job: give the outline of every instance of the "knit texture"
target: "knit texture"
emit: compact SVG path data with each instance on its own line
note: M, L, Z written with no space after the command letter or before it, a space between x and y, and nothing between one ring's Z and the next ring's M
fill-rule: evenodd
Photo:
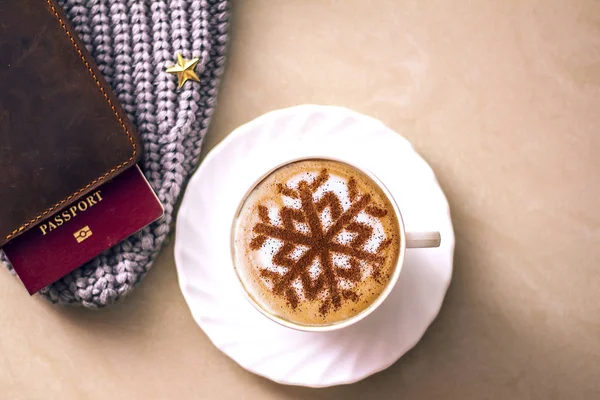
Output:
M198 162L203 138L207 130L214 108L219 80L224 66L229 16L228 0L59 0L71 23L97 63L100 70L115 93L128 116L137 128L144 146L141 168L166 209L164 218L139 232L40 292L41 296L54 303L76 304L91 308L102 307L113 303L132 291L147 273L169 233L173 221L174 209L185 182ZM177 51L187 58L198 57L200 61L196 69L202 83L190 82L177 91L177 78L165 72L166 68L175 64Z

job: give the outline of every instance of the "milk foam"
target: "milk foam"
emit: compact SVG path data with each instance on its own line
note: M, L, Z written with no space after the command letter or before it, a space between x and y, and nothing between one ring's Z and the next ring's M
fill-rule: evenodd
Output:
M329 178L313 195L314 204L320 200L326 192L332 192L337 195L340 200L343 211L349 210L351 204L347 179L337 175L331 174ZM286 272L287 268L277 265L273 261L273 257L283 246L284 242L277 239L269 238L255 254L259 268L282 274ZM387 238L384 228L379 220L362 211L353 220L367 225L373 228L373 233L362 249L374 254L379 245ZM290 188L297 189L299 182L304 180L311 184L319 174L315 172L305 172L295 175L284 183ZM271 223L276 226L283 227L283 222L279 216L279 208L275 202L266 205ZM334 224L329 207L318 214L325 233ZM358 234L344 229L336 235L334 241L343 244L349 244ZM309 268L311 277L315 280L322 271L320 259L316 256ZM294 209L301 210L301 200L283 195L283 205ZM349 268L349 256L339 255L334 253L334 264L339 267ZM309 248L299 244L289 257L297 261ZM300 232L309 234L310 230L308 224L294 221L295 226ZM297 290L299 296L304 299L303 286L300 281L294 281L294 286ZM370 271L369 265L361 261L361 272L363 272L363 280ZM344 288L353 288L355 284L341 278ZM266 286L272 286L269 280L262 278Z

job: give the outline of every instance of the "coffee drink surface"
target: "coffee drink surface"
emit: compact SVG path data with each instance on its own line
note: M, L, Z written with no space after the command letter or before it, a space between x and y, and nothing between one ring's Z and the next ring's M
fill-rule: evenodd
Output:
M233 255L236 271L248 295L267 313L294 324L306 326L320 326L338 323L353 317L368 308L385 290L396 269L400 250L400 229L397 215L391 201L384 192L367 174L343 162L321 159L295 161L273 171L255 186L247 196L240 208L233 227Z

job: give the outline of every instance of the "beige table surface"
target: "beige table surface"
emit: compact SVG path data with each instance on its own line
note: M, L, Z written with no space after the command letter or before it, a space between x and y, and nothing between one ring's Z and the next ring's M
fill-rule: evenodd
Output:
M440 315L418 345L391 368L355 385L318 390L281 386L248 373L216 349L192 319L178 287L172 244L165 248L148 277L125 302L98 312L53 306L27 295L15 278L0 272L0 399L572 399L600 399L600 1L406 1L242 0L234 2L229 60L211 130L205 144L205 153L237 126L269 110L304 103L338 104L375 116L411 140L435 170L451 204L457 240L454 278Z

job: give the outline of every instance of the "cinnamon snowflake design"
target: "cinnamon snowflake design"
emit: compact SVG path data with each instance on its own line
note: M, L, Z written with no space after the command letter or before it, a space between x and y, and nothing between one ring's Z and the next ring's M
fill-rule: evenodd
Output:
M352 286L363 279L361 265L368 265L369 275L378 281L380 274L380 270L385 260L383 252L391 243L391 238L384 238L373 252L365 245L374 234L374 228L356 217L362 212L377 219L387 216L387 211L377 206L368 193L359 193L356 181L352 178L347 181L349 205L344 211L341 198L334 192L326 190L319 196L314 195L329 179L330 175L327 169L323 169L311 182L304 180L299 181L296 187L291 187L287 184L278 184L279 194L295 200L301 206L297 208L285 206L278 209L278 218L271 220L268 208L262 204L257 207L259 221L253 227L254 235L250 243L250 249L255 251L261 249L268 239L275 239L283 244L271 258L276 270L264 268L259 270L261 277L271 284L271 289L274 294L285 298L291 308L296 309L301 301L300 292L309 301L321 301L320 312L324 315L330 311L339 309L344 300L359 301L359 296ZM320 215L328 208L332 222L325 228ZM336 237L344 231L351 234L351 239L341 241ZM343 267L334 262L334 258L342 256L347 261ZM312 268L314 264L318 264L318 273ZM300 228L298 224L305 226Z

